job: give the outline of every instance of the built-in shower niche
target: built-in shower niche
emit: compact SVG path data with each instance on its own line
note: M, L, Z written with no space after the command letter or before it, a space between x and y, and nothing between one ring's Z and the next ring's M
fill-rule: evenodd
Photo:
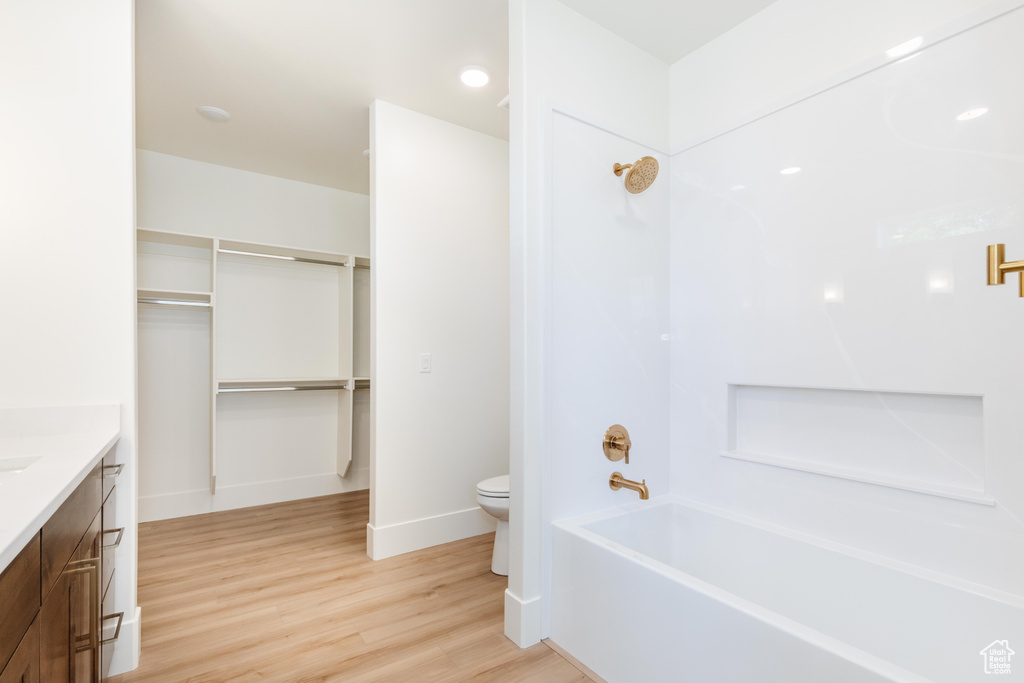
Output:
M991 505L995 501L985 493L985 462L983 432L983 401L981 396L729 384L729 409L728 446L723 456L813 473Z

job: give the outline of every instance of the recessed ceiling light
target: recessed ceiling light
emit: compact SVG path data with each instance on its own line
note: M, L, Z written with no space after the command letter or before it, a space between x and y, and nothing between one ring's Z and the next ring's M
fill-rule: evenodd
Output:
M981 107L968 110L960 114L956 118L957 121L965 121L979 117L985 114L989 111L988 108Z
M788 175L795 174L801 171L801 167L797 167L790 167L782 169L780 173L784 175Z
M225 110L211 106L201 106L197 108L199 114L208 120L220 123L228 121L232 116Z
M461 81L466 85L470 87L481 87L485 85L489 82L489 74L487 70L480 66L466 66L461 69L459 73Z
M919 36L898 45L886 51L886 55L890 57L899 57L910 53L918 49L923 43L923 36Z
M741 184L739 184L731 187L730 189L734 191L738 191L742 190L746 188L746 186Z

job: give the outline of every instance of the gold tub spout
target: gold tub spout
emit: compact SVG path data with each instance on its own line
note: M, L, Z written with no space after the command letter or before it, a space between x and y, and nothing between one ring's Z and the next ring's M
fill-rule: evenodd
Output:
M614 472L609 479L609 485L612 490L618 490L621 488L626 488L638 492L641 500L649 500L649 493L645 479L639 483L631 480L625 479L620 472Z

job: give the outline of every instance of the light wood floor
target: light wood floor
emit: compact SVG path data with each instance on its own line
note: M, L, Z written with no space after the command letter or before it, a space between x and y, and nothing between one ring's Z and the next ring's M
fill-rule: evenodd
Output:
M591 680L544 643L519 650L502 632L505 579L489 572L492 534L374 562L364 554L369 493L359 492L140 525L139 600L142 607L142 652L140 668L113 679L113 683L163 683L253 681L304 682L308 681L383 682L520 681L555 683Z

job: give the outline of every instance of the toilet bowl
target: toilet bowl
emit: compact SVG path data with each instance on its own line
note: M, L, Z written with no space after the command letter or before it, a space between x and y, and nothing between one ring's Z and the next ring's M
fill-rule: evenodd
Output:
M509 475L505 475L486 479L477 484L477 502L484 511L497 519L497 527L492 558L491 572L503 576L508 576L509 549L508 543L509 495Z

